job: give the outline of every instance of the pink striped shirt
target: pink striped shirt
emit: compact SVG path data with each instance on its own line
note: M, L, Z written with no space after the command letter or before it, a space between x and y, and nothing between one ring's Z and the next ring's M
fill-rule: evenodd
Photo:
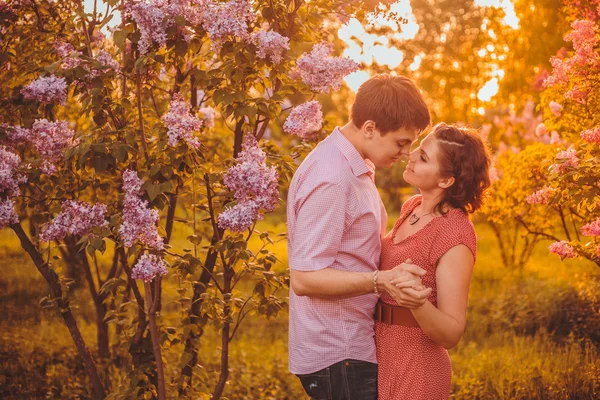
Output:
M320 143L307 157L297 170L290 185L287 202L288 252L289 268L301 271L314 271L329 267L340 270L369 272L378 269L381 249L381 237L385 234L387 214L374 183L374 166L369 160L365 161L337 127L331 135ZM377 298L373 293L346 299L320 299L296 295L290 287L289 324L289 370L295 374L306 374L320 370L344 359L354 359L376 363L373 314Z

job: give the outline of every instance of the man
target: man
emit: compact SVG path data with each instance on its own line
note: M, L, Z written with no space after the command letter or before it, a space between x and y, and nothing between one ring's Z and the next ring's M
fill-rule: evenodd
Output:
M337 128L310 153L295 174L290 185L287 204L288 252L290 275L289 370L299 377L308 395L313 399L344 399L377 400L377 373L373 316L379 292L399 290L405 306L414 307L423 304L431 290L420 287L420 277L426 272L415 265L403 264L389 271L378 272L382 236L386 230L387 214L374 183L374 167L388 168L402 156L407 156L419 133L430 125L430 116L420 91L409 78L377 75L359 87L351 112L351 121L342 128ZM404 278L402 289L390 284L390 280L397 277Z

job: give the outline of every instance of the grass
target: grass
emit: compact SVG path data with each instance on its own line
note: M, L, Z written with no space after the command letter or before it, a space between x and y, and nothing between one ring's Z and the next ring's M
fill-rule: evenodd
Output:
M453 363L453 397L464 399L492 398L505 399L597 399L600 392L600 359L597 352L600 341L600 273L595 265L577 259L561 262L559 258L548 254L544 246L539 246L526 267L519 271L511 271L502 266L493 234L485 224L478 224L478 258L471 287L467 329L461 343L450 352ZM3 273L0 279L0 329L2 340L0 344L0 397L9 399L34 398L89 398L89 384L66 328L54 311L40 308L39 300L49 292L45 283L19 245L11 230L0 230L0 262ZM224 394L230 399L304 399L303 391L296 378L287 371L287 313L281 313L269 321L256 317L247 319L231 345L230 378ZM207 393L216 383L220 350L218 329L210 326L201 341L200 366L195 372ZM79 326L90 348L95 349L95 331L93 311L84 291L77 291L73 302ZM177 326L182 316L177 281L172 277L166 280L164 291L164 307L161 319L162 326ZM168 382L174 389L179 370L181 344L164 350ZM124 370L107 364L101 367L104 377L112 383L113 392L123 392L128 384ZM272 248L280 261L273 267L277 271L285 271L287 262L285 241L279 241ZM190 246L184 238L191 233L185 225L176 225L173 246L178 247ZM266 220L256 228L277 233L286 229L282 221ZM254 236L249 247L256 250L261 242ZM391 224L396 215L389 215Z

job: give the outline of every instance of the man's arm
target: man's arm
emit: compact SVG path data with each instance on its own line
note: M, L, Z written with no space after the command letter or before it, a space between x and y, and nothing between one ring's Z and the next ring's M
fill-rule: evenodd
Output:
M373 272L356 272L342 271L328 267L317 271L299 271L290 269L290 279L293 291L296 295L320 298L345 298L374 293ZM396 292L395 297L408 306L422 306L421 300L426 298L432 289L417 290L411 296L403 292L403 288L414 288L421 285L420 276L425 275L425 270L415 265L409 264L401 264L393 269L379 272L377 278L378 292ZM391 283L394 278L395 284Z
M342 271L332 268L340 248L347 218L346 192L342 186L331 182L321 182L299 200L299 204L291 208L290 212L294 212L294 231L290 233L289 260L291 285L294 293L300 296L308 296L322 298L347 298L372 293L374 293L373 272L358 272ZM378 272L378 291L398 291L398 297L407 296L389 282L395 278L408 285L412 285L426 272L415 265L404 264L393 270ZM431 289L425 289L416 296L426 297ZM414 306L422 306L422 299L417 298Z

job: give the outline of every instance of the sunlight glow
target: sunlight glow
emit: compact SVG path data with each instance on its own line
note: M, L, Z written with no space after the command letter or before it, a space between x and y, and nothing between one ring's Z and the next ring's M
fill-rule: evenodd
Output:
M370 78L370 74L366 71L356 71L346 76L344 79L345 82L352 91L355 92L357 91L361 84L368 80Z
M475 5L482 7L489 7L500 8L504 10L505 16L502 22L513 29L518 29L520 20L516 14L513 2L509 0L475 0Z
M419 27L412 12L409 0L399 0L389 6L388 11L408 20L407 24L399 26L395 21L385 17L384 13L371 14L369 18L369 24L377 28L387 27L394 32L384 36L367 33L365 28L357 19L353 18L339 28L338 37L348 45L342 55L370 67L375 62L382 66L387 66L390 70L398 67L404 59L404 53L395 45L390 45L390 38L400 42L413 39L417 34ZM346 81L351 88L357 87L368 78L368 74L362 73L355 73L347 77ZM414 71L418 69L422 58L418 56L409 67Z
M499 89L499 84L498 78L494 77L485 83L485 84L479 91L477 96L479 100L484 101L490 101L492 97L498 93Z

